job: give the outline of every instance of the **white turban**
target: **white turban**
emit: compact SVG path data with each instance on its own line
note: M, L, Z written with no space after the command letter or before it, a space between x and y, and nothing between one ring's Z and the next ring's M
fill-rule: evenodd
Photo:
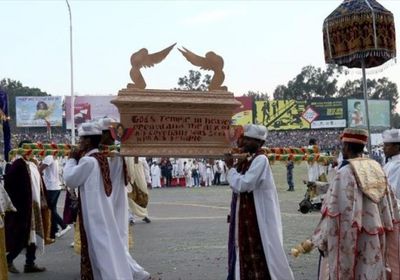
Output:
M250 124L244 126L244 136L265 141L267 137L267 129L265 126L259 125Z
M109 130L113 123L115 123L115 120L111 118L107 117L100 119L98 122L99 125L101 130Z
M389 130L385 130L382 135L383 142L386 143L400 143L400 129L391 129Z
M98 135L102 135L102 132L98 124L96 123L82 123L80 127L78 129L78 136L89 136Z

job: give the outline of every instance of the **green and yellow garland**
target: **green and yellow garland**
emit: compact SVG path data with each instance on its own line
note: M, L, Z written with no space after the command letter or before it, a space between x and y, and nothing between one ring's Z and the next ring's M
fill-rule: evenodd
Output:
M263 148L264 153L272 164L277 161L285 162L289 160L298 163L305 161L310 162L316 162L324 164L334 161L335 157L320 154L317 146L310 148L285 147L279 148ZM18 155L29 157L34 156L38 158L43 158L49 155L52 155L58 157L64 157L69 156L70 150L77 147L77 145L65 144L41 143L31 143L29 144L24 144L22 148L12 149L9 155L11 159ZM109 146L101 145L100 149L105 155L109 156L119 150L119 145L111 145Z

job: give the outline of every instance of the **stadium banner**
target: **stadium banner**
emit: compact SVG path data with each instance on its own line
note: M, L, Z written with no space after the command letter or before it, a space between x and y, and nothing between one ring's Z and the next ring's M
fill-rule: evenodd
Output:
M241 96L239 97L235 97L235 100L240 101L242 105L236 109L235 108L234 114L232 117L232 125L239 125L252 124L253 122L253 97L249 96Z
M116 96L74 96L75 101L74 104L75 105L74 112L75 127L78 127L79 124L90 121L97 120L104 117L109 117L119 122L120 116L117 107L110 102L111 100L116 98ZM67 129L71 129L71 97L67 96L65 100L66 124Z
M306 129L310 129L310 123L304 118L302 116L305 111L306 107L306 101L288 100L268 100L264 101L256 101L256 116L255 123L264 125L270 130L285 130Z
M337 120L316 120L311 123L311 129L328 128L342 128L346 127L346 119L341 119Z
M368 100L368 101L370 128L390 128L390 100ZM366 128L367 126L365 115L366 115L365 104L363 99L347 99L348 117L348 121L349 127L359 127Z
M17 127L41 127L58 126L62 126L62 96L16 96L16 123Z
M346 127L347 121L346 112L347 112L346 108L347 104L344 99L313 99L308 102L303 118L306 118L311 124L311 129L328 128L342 128Z

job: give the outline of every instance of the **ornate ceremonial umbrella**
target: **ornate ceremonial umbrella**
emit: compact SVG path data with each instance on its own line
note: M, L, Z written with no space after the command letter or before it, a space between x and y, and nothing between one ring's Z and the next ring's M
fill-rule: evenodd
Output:
M335 64L352 68L361 68L363 79L363 90L366 113L366 121L368 130L370 134L370 127L368 105L368 97L366 85L366 78L365 69L379 66L391 59L396 57L395 27L393 14L375 0L345 0L342 4L331 13L325 20L323 26L323 34L325 61L329 64ZM369 138L368 150L371 151L370 136Z

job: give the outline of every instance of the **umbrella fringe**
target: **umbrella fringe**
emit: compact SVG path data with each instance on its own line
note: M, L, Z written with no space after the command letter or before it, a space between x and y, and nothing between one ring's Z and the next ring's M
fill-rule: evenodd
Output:
M387 58L387 61L396 57L396 52L394 51L382 50L367 50L365 51L357 52L352 54L341 57L334 57L336 58L331 57L327 58L328 65L329 64L333 63L341 65L343 64L347 64L355 60L359 60L367 58L372 56L373 57Z
M369 75L379 74L386 70L387 69L397 64L397 58L392 58L383 64L372 68L367 68L366 70L366 74ZM362 69L358 68L347 68L348 72L349 70L349 75L361 76L362 74Z

